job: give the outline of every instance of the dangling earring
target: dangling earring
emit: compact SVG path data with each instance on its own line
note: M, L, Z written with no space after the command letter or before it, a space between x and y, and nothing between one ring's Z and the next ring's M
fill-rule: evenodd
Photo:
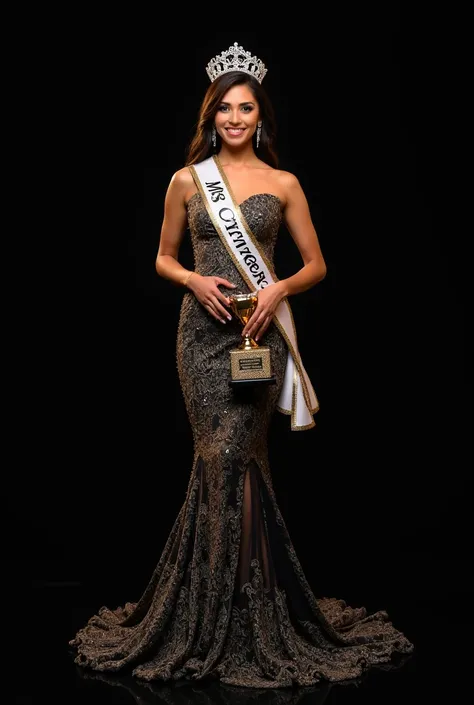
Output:
M256 145L257 149L259 147L261 132L262 126L262 122L260 121L257 126Z
M216 146L216 130L215 125L213 125L212 130L212 142L214 149Z

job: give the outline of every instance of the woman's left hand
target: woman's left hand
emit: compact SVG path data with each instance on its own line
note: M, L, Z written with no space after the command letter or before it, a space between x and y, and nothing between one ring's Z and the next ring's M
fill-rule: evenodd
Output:
M242 332L243 336L247 334L257 342L264 334L271 322L276 309L285 295L279 281L258 291L258 302L255 310Z

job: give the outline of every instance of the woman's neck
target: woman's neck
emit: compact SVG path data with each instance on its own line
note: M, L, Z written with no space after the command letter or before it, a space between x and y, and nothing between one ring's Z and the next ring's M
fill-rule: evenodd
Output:
M219 160L223 166L231 166L237 168L242 168L255 166L261 162L256 155L251 144L250 144L241 149L229 149L226 145L222 145L221 149L217 155Z

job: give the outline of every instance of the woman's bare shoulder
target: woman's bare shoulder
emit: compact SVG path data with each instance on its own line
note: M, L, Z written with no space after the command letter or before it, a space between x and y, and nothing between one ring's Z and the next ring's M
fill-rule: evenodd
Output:
M292 173L288 171L277 169L273 170L275 171L274 177L281 187L285 190L299 185L299 181L297 177Z
M271 167L268 172L269 176L269 181L268 183L273 193L277 194L283 204L286 205L295 189L299 188L299 182L297 178L293 173L283 170Z
M190 187L194 182L193 177L189 168L186 166L174 172L171 178L171 183L179 187L185 189Z
M168 191L169 195L185 203L187 202L189 198L196 190L193 177L188 167L186 166L174 172L170 180Z

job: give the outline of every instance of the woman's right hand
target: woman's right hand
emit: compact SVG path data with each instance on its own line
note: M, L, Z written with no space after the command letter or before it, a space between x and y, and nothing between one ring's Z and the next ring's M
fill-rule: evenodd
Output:
M187 286L193 293L198 300L213 317L223 323L226 323L225 319L231 320L232 316L226 308L230 303L229 299L218 289L218 284L232 289L236 288L236 285L223 278L216 276L203 276L194 272L187 282Z

